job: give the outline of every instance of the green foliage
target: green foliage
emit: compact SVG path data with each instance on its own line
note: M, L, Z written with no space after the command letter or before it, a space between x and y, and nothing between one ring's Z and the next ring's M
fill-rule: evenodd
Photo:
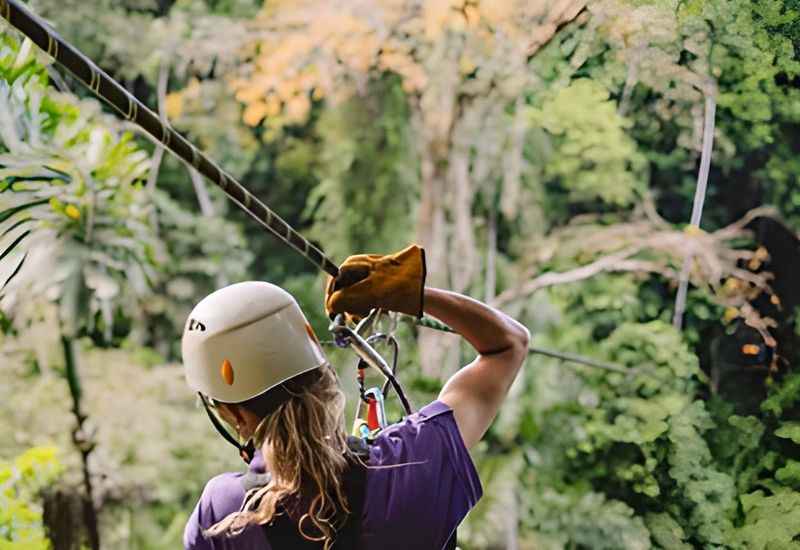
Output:
M180 547L183 526L206 481L220 472L242 470L241 458L216 433L197 404L196 395L186 386L180 366L175 364L150 366L138 361L134 350L96 349L88 339L78 346L84 392L83 405L96 446L91 458L93 476L104 504L100 512L105 529L102 534L104 547L155 550ZM49 340L53 334L34 331L21 333L21 342L37 340L37 355L44 358L42 375L25 375L24 366L11 361L0 361L0 414L5 420L0 425L0 437L4 442L4 453L18 453L42 440L60 448L58 459L64 470L58 480L45 483L45 487L80 494L81 459L71 440L73 422L67 388L55 370L57 343ZM35 511L42 501L34 492L25 500ZM0 353L7 354L9 349L4 347ZM0 516L5 508L0 501Z
M651 548L650 534L642 518L636 516L635 511L621 501L609 500L602 494L581 490L577 488L565 493L557 493L548 487L532 494L531 512L535 522L530 526L539 532L533 539L536 548L555 550L572 546L602 550L645 550Z
M800 444L800 422L794 421L790 422L782 422L780 428L775 431L775 435L781 438L789 439L796 444Z
M667 513L650 513L645 516L645 521L653 541L657 546L666 550L690 550L694 547L686 543L686 535L680 524Z
M705 544L719 545L723 544L732 527L732 517L735 510L735 495L734 480L727 474L718 470L714 462L708 446L702 436L715 426L702 401L695 401L673 418L669 439L672 445L668 455L669 475L678 485L675 497L676 512L681 514L680 521L695 533L695 539Z
M608 91L595 81L587 79L577 79L545 100L540 108L530 110L532 119L554 137L554 148L547 163L545 172L549 177L556 178L569 193L571 199L577 201L590 201L596 198L614 205L626 205L632 201L637 191L644 166L644 160L637 150L636 143L625 133L632 123L618 114L615 102L610 99Z
M736 532L731 541L735 547L759 550L774 549L787 549L796 548L796 541L800 533L800 493L790 489L782 488L769 495L760 490L740 496L741 504L746 518L744 524Z
M576 288L555 289L551 294L563 306L563 316L539 337L540 344L557 346L570 341L573 350L597 354L600 350L610 361L630 368L630 375L568 366L539 360L527 380L519 421L509 426L502 418L498 425L515 431L532 451L525 455L532 473L522 479L530 504L525 521L535 545L547 548L582 547L645 548L654 547L682 549L698 547L743 548L772 546L752 546L763 531L774 528L766 513L770 506L793 510L799 472L798 462L786 454L785 442L795 437L796 421L774 421L790 408L800 393L795 374L775 385L764 405L765 416L735 416L730 405L715 399L707 403L696 397L704 379L696 357L673 327L663 322L624 322L625 317L637 319L639 313L621 308L615 300L592 300L595 295L605 296L598 284L589 284L586 297ZM592 343L592 329L575 330L571 317L591 324L608 322L609 316L620 324L598 345ZM797 536L790 522L766 538L780 548ZM604 521L573 524L576 519L608 517ZM605 521L614 526L613 535L604 531ZM762 495L767 500L747 499L750 494ZM591 502L596 508L577 513Z
M531 276L530 264L561 272L591 262L591 232L565 235L552 244L559 251L542 263L528 251L539 236L588 211L598 228L627 220L641 196L653 196L656 212L674 224L687 222L695 184L702 120L702 84L711 77L717 86L717 128L704 228L727 224L762 199L777 206L795 230L800 216L798 147L800 6L796 0L613 0L590 3L577 24L566 26L525 64L504 67L505 58L460 77L451 107L446 69L407 94L397 78L373 70L358 86L359 96L343 102L315 100L308 120L270 136L241 124L240 107L229 86L258 0L127 1L33 0L29 4L154 108L159 68L168 68L170 89L186 86L174 123L302 232L310 234L337 261L352 253L398 249L413 238L423 168L439 174L443 201L454 201L452 156L438 155L436 166L420 166L420 143L459 149L471 197L439 219L444 239L467 235L476 259L488 249L487 211L498 202L496 285L501 290ZM190 305L215 287L248 277L282 284L297 297L323 340L327 321L320 307L321 278L210 189L213 216L197 216L197 199L183 166L166 157L149 189L141 181L153 166L149 145L139 143L97 104L50 88L45 58L4 32L0 50L0 285L15 274L2 296L1 332L19 336L2 340L0 400L4 417L0 439L28 448L41 436L69 447L67 395L49 340L59 330L87 335L78 351L89 375L80 381L89 416L97 422L97 466L106 491L124 497L103 509L105 523L121 526L105 537L111 547L162 548L179 546L180 528L204 481L215 472L236 467L191 400L176 369L158 364L177 355L178 335ZM800 374L778 375L758 414L740 416L707 385L709 335L721 330L722 309L703 288L691 290L683 333L667 325L675 290L660 276L607 273L509 305L534 330L537 344L613 361L628 373L602 371L533 356L477 455L486 496L462 530L464 548L497 548L512 525L518 527L520 548L796 548L800 482L798 406ZM437 394L443 381L416 368L415 330L404 330L401 369L418 405ZM15 486L15 505L0 506L0 530L11 512L36 543L44 545L34 493ZM460 45L442 41L440 56L462 72L471 59L446 60ZM75 453L64 455L65 478L80 468ZM336 352L330 358L348 369L352 357ZM97 352L98 343L126 350ZM466 213L466 230L452 217ZM443 260L459 269L457 253Z
M242 228L223 216L203 216L196 212L188 209L163 189L156 189L151 196L164 249L162 259L159 263L158 284L151 296L143 305L143 311L148 317L146 337L141 339L159 350L163 356L170 359L179 357L179 333L198 295L208 294L220 286L247 278L247 270L254 257L247 245Z
M130 133L121 131L119 124L103 114L97 101L77 99L47 87L46 71L27 39L20 47L10 35L4 34L0 54L0 114L7 122L0 137L0 173L5 191L0 198L0 214L4 219L4 241L6 249L0 269L15 276L13 283L6 288L4 310L16 309L18 323L30 322L27 297L48 297L58 300L64 334L98 333L106 340L112 339L115 312L143 298L155 276L156 259L160 254L161 245L148 221L147 196L137 185L149 167L147 154L134 143Z
M50 548L50 544L46 537L42 523L42 512L36 501L39 491L53 483L61 475L62 468L57 459L57 449L53 447L32 447L9 462L0 462L0 550L46 550Z
M333 257L342 258L356 250L376 253L402 248L410 239L417 180L409 133L407 108L399 82L389 77L375 84L377 96L366 101L355 98L322 114L316 128L322 142L319 151L307 151L306 155L315 154L319 183L308 198L306 214L315 218L310 234L321 242ZM308 164L311 159L307 157L301 161Z
M711 63L720 73L719 105L734 114L731 125L736 134L738 148L755 148L771 142L780 131L775 124L776 114L781 111L798 122L797 113L784 107L784 103L794 103L800 95L800 91L781 84L777 77L782 75L791 79L800 73L800 63L797 59L792 37L784 34L800 12L787 6L780 0L740 0L733 2L705 2L700 16L715 29Z
M775 417L779 417L800 401L800 373L792 373L779 385L774 388L772 392L761 405L762 411Z
M214 470L196 470L198 436L216 441L192 406L191 392L176 410L173 396L162 393L172 379L186 392L182 379L168 374L175 371L158 367L158 373L140 372L136 379L157 381L146 393L159 401L145 406L140 395L124 409L123 395L132 395L128 386L138 353L116 359L116 366L124 369L98 387L77 373L83 350L76 350L77 337L88 336L95 345L118 346L124 343L134 350L145 340L167 356L174 356L185 317L198 296L229 280L243 278L250 258L240 228L222 217L204 218L176 202L164 191L143 186L152 159L117 119L102 112L99 102L56 91L48 85L46 62L28 40L19 44L12 35L4 32L0 46L0 116L9 123L0 125L0 285L13 273L13 278L1 295L5 333L18 335L20 351L33 354L43 369L17 371L15 361L0 361L4 383L3 415L11 427L25 426L33 434L46 434L66 449L74 443L68 437L78 420L90 443L99 446L92 456L90 474L102 480L97 499L107 499L106 491L128 493L130 504L109 506L103 513L111 515L142 502L163 504L164 517L154 518L146 508L140 511L137 539L142 548L173 547L180 542L180 530L172 525L184 523L183 509ZM130 436L130 419L143 426L140 406L155 411L165 402L162 418L174 418L177 424L156 438L153 425L140 436ZM74 453L66 458L68 485L75 486L81 465ZM130 536L110 531L103 536L110 548L128 544ZM170 482L154 483L154 477L173 468ZM97 436L94 419L115 433ZM194 434L187 445L176 442L175 433ZM5 441L20 441L19 433L5 432ZM63 340L64 357L54 360L52 351L60 349ZM115 406L110 410L96 407L96 399ZM131 514L122 513L117 522L132 521ZM186 420L198 423L187 430L181 422ZM210 465L215 461L200 457L201 464ZM148 449L148 440L156 443L156 450ZM176 461L162 459L175 452ZM103 364L105 375L114 370ZM163 441L170 449L157 447ZM166 427L160 418L155 425Z

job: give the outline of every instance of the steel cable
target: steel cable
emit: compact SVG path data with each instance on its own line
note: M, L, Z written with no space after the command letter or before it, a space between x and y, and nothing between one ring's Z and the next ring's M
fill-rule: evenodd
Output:
M146 133L181 160L202 174L221 189L232 201L285 244L294 249L311 263L332 276L338 276L338 266L318 248L300 234L276 213L251 193L231 175L225 171L168 124L162 121L159 116L142 103L83 54L64 40L46 23L15 0L0 0L0 13L10 24L21 32L91 90L98 97L115 109L121 116L142 128Z

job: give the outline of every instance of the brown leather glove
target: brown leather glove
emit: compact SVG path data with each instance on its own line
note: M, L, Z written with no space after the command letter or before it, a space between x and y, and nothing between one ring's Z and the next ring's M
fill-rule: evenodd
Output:
M328 316L344 313L362 316L368 314L371 309L379 308L421 317L423 312L423 299L426 270L424 249L416 245L411 245L405 249L392 255L356 255L348 257L342 264L337 278L328 280L326 292L325 308Z

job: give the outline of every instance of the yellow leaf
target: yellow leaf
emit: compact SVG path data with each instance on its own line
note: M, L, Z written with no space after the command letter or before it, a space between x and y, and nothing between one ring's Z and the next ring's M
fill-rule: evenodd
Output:
M189 82L185 90L184 91L188 98L192 99L196 99L200 97L202 86L198 78L194 77Z
M297 91L297 84L294 80L290 79L285 79L280 81L276 87L276 91L279 97L285 101L288 101Z
M445 27L451 7L449 0L429 0L423 4L423 18L425 29L425 36L430 40L435 40L440 36Z
M727 323L731 322L739 316L739 312L738 308L732 307L727 307L724 312L723 319L724 322Z
M243 114L243 121L249 126L253 127L258 126L267 114L267 104L263 102L259 101L248 104Z
M264 94L264 91L261 86L251 85L244 85L237 88L236 95L237 100L243 103L249 103L254 102L262 98Z
M476 65L472 58L466 54L464 54L460 57L459 64L459 68L462 75L468 75L472 73L476 69Z
M510 0L503 0L487 3L480 7L480 13L483 19L487 21L490 26L495 29L504 27L513 22L515 16L523 15L517 11L516 3Z
M729 296L741 290L742 286L741 281L734 277L730 277L724 282L722 290L724 294Z
M289 100L286 105L286 114L290 121L297 122L304 122L310 110L310 102L307 96L303 95L297 95Z
M65 215L71 219L76 220L80 219L81 213L79 209L72 204L68 204L64 209Z
M282 106L282 102L278 97L274 95L270 95L266 100L266 105L267 109L266 114L267 117L274 117L279 115L281 111Z
M472 5L468 5L464 7L464 13L466 21L468 26L472 27L476 27L480 22L480 13L478 7Z
M699 236L705 233L702 229L695 225L691 224L685 226L684 230L685 234L692 237Z
M762 264L762 263L759 259L754 257L754 258L750 259L747 265L750 270L754 271L760 268Z
M184 102L183 92L174 92L167 95L165 99L165 109L167 117L174 120L180 118L183 112Z

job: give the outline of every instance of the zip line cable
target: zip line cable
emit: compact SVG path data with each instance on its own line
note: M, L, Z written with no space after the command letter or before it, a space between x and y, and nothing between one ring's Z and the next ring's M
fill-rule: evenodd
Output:
M282 242L295 250L310 262L333 277L338 275L338 266L320 250L294 229L276 213L268 207L179 133L162 121L159 116L142 103L83 54L64 40L40 18L29 11L16 0L0 0L0 13L4 18L91 90L94 94L114 108L121 116L139 126L166 149L221 188L229 198Z
M234 203L282 242L293 249L316 267L333 277L338 275L338 267L325 253L300 234L276 213L251 193L246 188L128 91L77 49L66 41L42 19L32 13L17 0L0 0L0 15L87 87L99 98L108 104L124 118L140 127L152 138L164 148L219 187ZM612 371L630 373L632 369L603 363L575 355L531 347L529 353L540 354L579 364ZM418 321L418 325L446 332L454 332L448 326L426 317Z
M640 367L627 368L617 364L600 361L585 357L577 354L552 350L535 346L529 346L528 350L528 354L536 354L557 359L565 363L570 363L627 375L640 374L648 374L656 378L665 378L646 366ZM423 327L450 333L455 333L455 331L447 325L435 319L428 317L424 317L416 322L417 325Z

